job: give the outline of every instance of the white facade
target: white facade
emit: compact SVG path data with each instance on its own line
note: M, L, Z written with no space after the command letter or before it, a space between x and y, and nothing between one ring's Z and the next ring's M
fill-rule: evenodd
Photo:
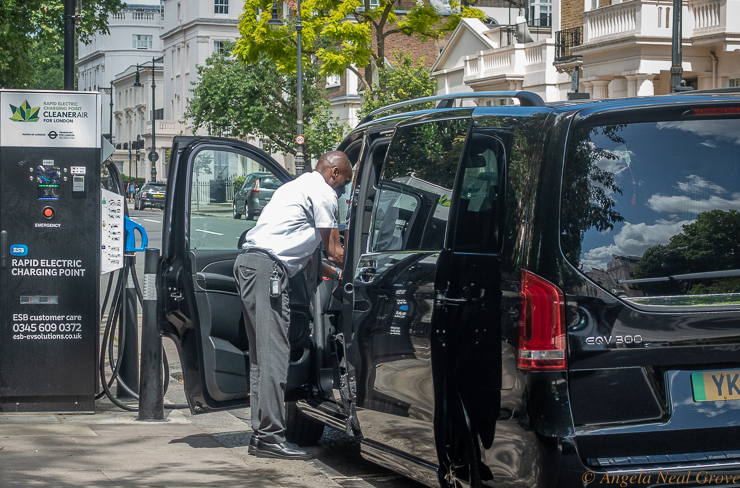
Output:
M160 150L171 145L172 137L181 134L192 134L192 130L184 119L184 114L193 95L193 84L198 82L197 66L205 66L207 58L220 49L223 42L234 42L239 38L238 23L243 11L243 0L164 0L164 27L162 37L164 56L164 120L158 121L157 132L157 145ZM271 155L289 171L295 172L292 157L285 157L279 153ZM260 142L251 136L247 141L260 147ZM201 135L206 135L206 131L202 129L197 132Z
M164 51L164 76L165 92L168 98L165 104L164 116L165 120L182 120L187 105L192 96L192 82L198 82L196 65L205 66L207 58L219 49L221 42L228 41L235 42L239 36L238 23L243 10L243 2L236 0L164 0L164 29L161 37Z
M571 48L571 53L582 57L582 87L594 98L612 98L657 95L670 93L671 44L673 19L671 0L631 0L598 8L590 8L584 13L583 44ZM682 55L683 79L696 89L702 89L738 86L740 77L740 0L684 0L682 12Z
M139 67L139 81L142 86L135 86L137 67L131 66L117 76L113 83L115 95L114 104L114 131L116 139L121 143L121 148L114 156L115 161L122 161L122 171L124 175L142 177L149 180L151 175L151 164L146 157L151 150L152 90L152 63ZM163 70L161 64L155 64L155 108L161 110L164 98L163 87ZM156 164L158 181L166 181L167 172L164 150ZM129 159L129 149L132 142L137 142L137 137L141 137L144 141L144 147L139 152L139 165L136 164L136 150L131 151ZM157 133L157 147L170 147L172 142L172 136L163 136L161 145L159 136Z
M555 0L552 4L553 13L552 26L535 26L525 29L523 24L489 26L477 19L463 19L452 35L432 69L432 74L437 80L437 95L472 92L525 90L537 93L547 102L566 100L570 82L569 75L557 71L553 65L555 57L555 42L551 33L559 27L559 2Z
M106 92L114 78L130 66L151 61L155 57L161 56L162 11L159 0L135 0L135 3L128 4L123 11L109 18L109 35L98 34L94 36L90 44L78 43L79 58L76 62L78 89L88 91L101 90L101 109L103 133L108 134L110 125L110 94ZM116 130L114 125L114 143L124 142L115 138ZM114 112L116 111L114 93Z

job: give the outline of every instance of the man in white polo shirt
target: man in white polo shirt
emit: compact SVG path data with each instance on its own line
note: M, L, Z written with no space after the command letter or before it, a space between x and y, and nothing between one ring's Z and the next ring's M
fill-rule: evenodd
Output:
M256 456L284 459L309 459L311 454L285 440L285 412L284 399L290 351L288 332L290 317L288 290L288 279L303 269L318 246L323 242L328 258L336 267L322 264L322 275L339 279L344 255L338 231L338 198L352 178L351 165L345 154L334 150L321 156L314 171L303 175L277 189L261 214L254 228L247 233L243 251L236 259L234 272L242 302L249 345L250 373L250 403L252 427L254 432L248 451Z

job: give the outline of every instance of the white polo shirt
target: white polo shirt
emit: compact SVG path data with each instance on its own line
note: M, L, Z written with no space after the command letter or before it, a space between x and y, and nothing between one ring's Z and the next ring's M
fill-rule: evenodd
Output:
M243 249L252 246L266 250L282 262L289 276L293 276L305 266L309 258L321 243L320 228L338 228L338 198L336 193L319 172L312 172L303 174L294 180L279 187L263 210L255 226L247 234Z

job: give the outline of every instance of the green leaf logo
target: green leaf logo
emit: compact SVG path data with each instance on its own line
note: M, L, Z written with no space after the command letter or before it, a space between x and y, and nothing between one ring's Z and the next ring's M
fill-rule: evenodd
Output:
M11 104L10 106L13 114L10 120L17 122L38 122L39 118L39 113L40 107L32 108L26 99L19 108Z

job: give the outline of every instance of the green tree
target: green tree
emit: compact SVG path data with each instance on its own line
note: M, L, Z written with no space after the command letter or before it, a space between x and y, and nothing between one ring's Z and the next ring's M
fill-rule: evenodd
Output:
M37 72L40 68L37 50L32 48L43 45L51 51L63 48L64 15L64 0L3 0L0 4L0 86L8 88L34 88ZM87 43L96 32L108 33L108 19L110 15L120 11L125 4L120 0L81 0L80 23L76 26L77 39Z
M654 246L646 250L635 269L635 278L665 277L683 274L740 269L740 212L733 210L725 211L716 209L698 214L695 222L683 226L682 232L672 237L668 244ZM672 281L646 284L640 286L650 290L650 294L675 294L736 293L740 292L740 278L723 278L711 280Z
M376 109L400 102L434 95L436 91L436 82L431 76L429 71L424 65L424 58L415 62L409 53L395 53L395 62L393 66L384 65L378 72L377 82L372 84L371 88L365 92L364 101L358 114L360 119Z
M424 39L438 40L455 29L462 18L486 18L481 10L451 2L450 12L445 16L427 0L379 0L377 7L372 5L370 0L346 0L338 3L333 0L303 0L301 4L302 23L303 27L302 46L305 65L310 65L311 55L318 58L322 75L332 74L341 75L346 68L354 70L367 89L371 87L373 76L373 66L384 66L386 56L386 42L389 36L400 34ZM295 26L291 23L272 31L266 24L271 17L272 0L245 0L244 13L239 25L241 37L234 52L245 62L256 62L262 55L266 55L284 72L295 72L297 63L297 46ZM402 17L396 14L399 9L409 10ZM295 4L290 0L287 5L295 11ZM360 74L364 68L364 79Z
M204 126L212 135L227 135L241 138L251 135L266 138L268 150L296 155L295 141L297 112L296 96L297 76L281 74L273 63L263 56L257 63L244 63L230 57L227 51L222 53L216 53L206 61L206 66L198 66L199 84L194 83L194 96L184 116L191 120L194 131ZM303 97L306 142L304 150L307 157L316 157L333 148L340 142L348 129L347 124L341 124L328 113L329 104L325 97L325 90L317 86L318 70L311 65L304 74Z
M59 90L63 89L64 76L63 59L63 46L52 43L35 42L33 50L35 53L36 69L34 78L30 86L37 89Z

